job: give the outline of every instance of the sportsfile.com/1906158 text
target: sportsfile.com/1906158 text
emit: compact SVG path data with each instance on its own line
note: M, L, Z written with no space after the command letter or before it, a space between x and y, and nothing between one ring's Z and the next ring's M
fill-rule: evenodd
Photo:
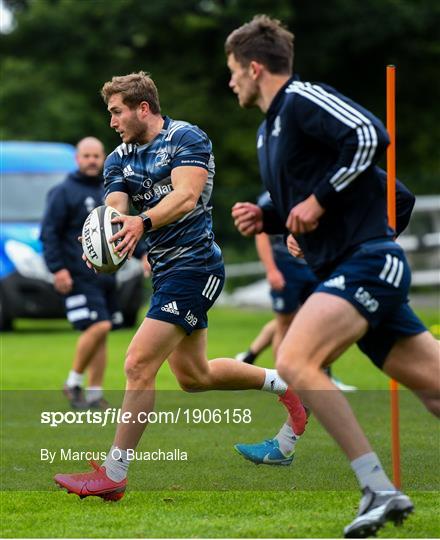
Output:
M248 424L252 422L252 411L248 408L217 408L213 409L207 408L196 408L192 409L179 407L174 410L162 411L152 411L148 412L142 411L135 415L128 411L124 412L119 408L108 408L102 411L44 411L41 413L40 422L51 427L56 427L67 424L94 424L104 427L110 424L130 423L173 424L181 423L188 424L218 424L223 423L230 424Z

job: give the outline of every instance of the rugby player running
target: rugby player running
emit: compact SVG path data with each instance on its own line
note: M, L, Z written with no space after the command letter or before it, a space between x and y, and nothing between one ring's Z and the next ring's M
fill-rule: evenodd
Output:
M242 107L258 107L266 116L257 133L257 147L261 176L273 202L274 210L265 211L250 202L235 203L232 213L237 228L244 235L290 232L295 236L308 264L322 281L298 312L278 350L276 366L280 374L299 395L346 454L356 475L363 493L358 514L344 530L345 537L364 537L374 534L387 521L401 522L414 509L411 500L395 488L387 476L344 397L321 368L333 361L354 342L385 373L415 392L432 414L440 416L440 360L438 344L409 307L407 298L410 282L410 270L402 249L392 239L394 232L387 227L385 197L376 163L382 156L389 142L385 128L374 115L327 85L302 82L293 73L293 34L278 21L260 14L230 34L226 41L225 48L231 76L229 85Z
M299 398L290 391L274 370L261 368L224 358L208 361L206 356L207 336L207 312L220 294L224 281L224 265L220 249L214 241L211 200L214 174L214 161L211 142L205 133L196 126L161 115L158 92L152 78L142 72L114 78L103 86L102 95L111 116L110 126L120 134L123 142L105 159L104 170L106 204L115 208L125 215L115 219L124 226L111 240L121 240L116 249L121 256L131 256L137 244L144 234L153 277L153 294L148 313L129 345L125 361L126 389L121 413L129 412L135 421L118 425L112 448L101 466L92 461L95 471L78 474L56 474L55 483L82 497L93 495L108 500L119 500L125 493L130 451L135 449L146 427L144 423L136 421L154 408L155 379L158 371L166 358L182 389L189 391L259 389L277 394L288 410L295 433L301 434L305 428L306 414ZM128 216L130 201L139 214L135 216Z

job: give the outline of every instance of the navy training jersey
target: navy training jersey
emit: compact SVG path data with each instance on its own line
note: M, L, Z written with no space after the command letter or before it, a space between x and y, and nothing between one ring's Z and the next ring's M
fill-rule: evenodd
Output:
M98 282L110 284L115 284L115 276L101 273L97 274L86 266L81 257L83 252L81 244L77 237L81 235L84 222L90 212L95 208L103 204L104 192L102 176L87 176L78 170L69 174L64 181L50 190L47 196L45 212L42 221L40 238L43 248L43 254L47 265L52 274L66 267L75 281L86 281L92 285Z
M265 218L264 230L269 233L285 231L284 225L292 208L314 194L326 211L320 219L318 229L296 237L312 270L323 277L356 246L365 241L391 235L386 218L386 203L376 163L382 156L389 142L385 128L374 115L327 85L302 82L291 77L275 96L257 133L257 149L261 174L265 187L270 193L278 218L278 223L271 223ZM271 221L277 216L270 215Z
M127 193L134 208L140 213L151 209L173 190L171 174L173 168L181 166L197 166L208 170L208 178L200 198L195 208L177 221L148 232L146 236L146 247L150 263L155 276L176 269L203 269L209 271L221 266L223 263L220 249L214 241L212 226L212 214L211 197L215 169L211 142L205 133L197 127L186 122L173 120L164 116L164 126L160 133L150 142L144 145L120 144L107 158L104 166L105 192L106 197L113 192L122 192Z

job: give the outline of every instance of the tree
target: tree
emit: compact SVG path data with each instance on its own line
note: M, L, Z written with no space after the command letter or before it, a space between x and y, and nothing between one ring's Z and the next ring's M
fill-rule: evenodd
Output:
M0 38L4 53L0 62L3 138L75 142L84 135L92 134L104 140L108 151L119 143L119 139L109 128L107 114L99 93L102 84L113 76L143 69L151 73L159 88L163 112L198 124L213 139L217 170L214 197L216 231L222 244L238 246L240 250L252 249L248 240L239 238L230 219L230 207L235 200L254 198L260 190L255 144L255 131L262 118L259 111L241 111L228 87L229 74L225 64L224 41L229 32L258 13L266 12L283 20L296 34L295 68L305 79L326 81L352 97L383 118L385 113L385 65L391 61L398 66L398 173L417 193L437 190L435 183L439 168L437 144L440 128L433 120L439 108L437 66L440 62L437 34L440 6L435 0L331 0L298 0L293 4L288 0L222 0L162 0L156 3L137 0L6 0L15 13L17 25L11 33Z

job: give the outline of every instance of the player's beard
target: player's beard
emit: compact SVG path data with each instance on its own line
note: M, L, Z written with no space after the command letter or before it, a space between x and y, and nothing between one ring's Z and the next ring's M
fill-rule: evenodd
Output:
M124 142L127 144L136 144L134 143L144 144L147 139L147 129L145 125L137 119L135 112L133 116L127 124L126 128L124 131Z
M239 96L239 103L242 108L251 108L257 105L258 100L259 96L258 87L255 83L250 83L246 88L244 92Z
M103 168L97 165L90 165L86 167L85 166L84 172L86 175L91 176L98 176L100 173L102 169Z

